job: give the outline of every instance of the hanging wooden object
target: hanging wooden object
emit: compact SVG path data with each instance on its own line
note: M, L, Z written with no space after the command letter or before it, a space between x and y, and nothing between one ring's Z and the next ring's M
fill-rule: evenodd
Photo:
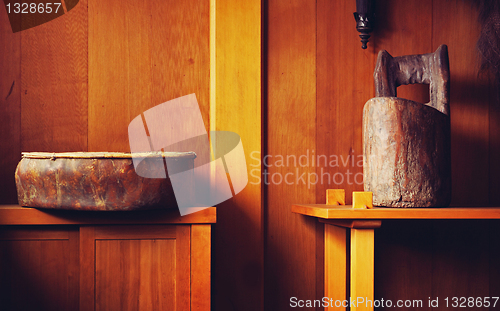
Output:
M434 53L394 57L384 50L379 52L374 74L376 93L376 97L369 100L365 105L363 113L364 169L364 190L373 192L373 205L391 207L440 207L449 205L451 196L450 131L449 102L449 66L447 46L442 44ZM425 104L397 97L397 86L416 83L430 84L430 102Z

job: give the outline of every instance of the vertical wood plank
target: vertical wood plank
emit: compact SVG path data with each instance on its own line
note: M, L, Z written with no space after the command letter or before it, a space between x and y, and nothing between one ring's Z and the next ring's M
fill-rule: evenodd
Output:
M290 298L315 299L317 294L316 274L318 265L317 258L316 240L322 236L324 232L317 229L317 221L290 212L290 207L293 202L316 203L314 177L315 169L311 162L311 156L316 147L316 3L312 1L269 1L267 21L268 26L267 43L267 121L266 119L268 165L263 165L263 182L267 187L265 218L266 236L264 250L266 255L265 272L265 310L281 310L290 308ZM287 156L295 157L296 161L302 156L302 165L295 163L290 157L290 165L286 165ZM284 158L283 164L277 163L280 157ZM309 183L308 176L313 179ZM304 163L307 156L308 164Z
M176 283L176 311L189 310L191 306L190 302L191 298L191 226L187 225L179 225L175 227L177 232L176 237L176 261L175 265ZM164 303L170 303L167 299Z
M195 92L206 129L209 130L209 96L210 62L209 39L209 0L197 1L199 0L179 1L171 0L167 1L156 0L152 2L151 22L152 34L151 49L152 57L151 62L152 82L152 107L169 100Z
M185 305L180 304L176 297L179 287L185 287L189 289L189 284L176 283L177 272L176 267L178 259L176 249L178 245L174 239L140 239L138 240L96 240L96 310L184 310Z
M209 113L209 0L185 2L171 1L124 1L117 3L102 1L90 1L89 6L90 17L89 30L89 149L93 151L130 151L127 131L129 122L145 110L169 100L192 93L196 94L205 125L208 131ZM104 33L102 29L114 29Z
M249 175L249 182L243 190L231 199L218 205L217 216L218 222L214 229L214 294L213 308L217 310L262 310L264 301L263 292L264 258L263 239L263 220L262 183L251 176L260 176L261 169L259 161L262 154L262 128L261 91L262 86L261 59L261 1L257 0L234 1L230 0L211 0L212 10L212 42L211 51L213 63L211 69L211 101L210 130L235 132L240 136L244 151Z
M498 238L500 235L500 220L491 220L488 225L489 229L489 242L488 240L489 248L489 292L490 296L499 296L500 290L500 261L497 259L500 258L500 243L498 242ZM496 307L490 306L489 310L492 311L498 308L498 302Z
M138 114L152 106L151 99L152 78L151 73L151 14L152 10L150 1L102 1L90 0L88 5L89 15L88 45L89 79L89 118L88 123L89 151L114 151L129 152L128 133L128 124Z
M390 300L394 303L398 300L422 300L423 304L417 310L430 311L431 309L428 305L428 297L432 297L432 289L433 241L434 237L432 221L418 220L388 220L383 223L382 227L375 230L375 300Z
M194 93L196 97L206 131L209 131L209 121L210 55L209 44L210 24L210 0L169 1L155 0L152 2L151 21L151 74L152 78L151 99L151 106L155 106L172 99ZM195 166L201 165L209 155L204 153L205 146L189 147L200 150L190 150L176 149L180 151L195 151L198 156L194 161ZM191 120L184 120L184 126L189 127ZM131 115L131 119L141 112L136 109L136 113ZM182 148L180 145L175 148Z
M210 311L211 287L211 225L204 224L206 225L192 225L191 228L191 311Z
M79 4L70 12L59 18L36 27L21 32L21 151L87 151L87 106L88 102L87 83L88 78L87 71L87 0L81 0Z
M366 101L374 96L373 73L376 57L375 45L377 37L372 37L366 50L361 49L360 39L356 30L352 13L356 11L355 1L330 1L318 0L317 21L317 121L316 133L317 139L316 162L316 172L319 178L316 188L316 202L321 203L325 201L325 190L329 188L341 188L346 190L346 204L351 204L352 200L351 192L363 190L362 165L362 110Z
M433 23L433 0L413 1L382 0L377 1L376 12L377 16L382 16L385 18L378 18L377 29L373 35L376 54L382 49L387 50L391 55L395 56L417 54L421 54L433 52L432 48Z
M69 284L68 289L68 304L70 310L79 310L79 306L80 304L79 300L80 294L79 290L80 280L80 235L78 227L76 227L69 231L69 247L68 249L69 253L68 258L69 256L68 276L67 274Z
M375 48L377 54L382 49L386 50L393 56L432 53L437 47L432 46L433 23L433 0L413 1L382 0L377 2L376 9L376 15L385 17L377 19L377 26L373 35ZM423 103L429 102L429 85L419 84L402 86L398 87L397 92L397 96ZM376 58L372 61L375 65ZM373 86L373 77L371 83Z
M498 296L498 293L491 292L489 288L489 278L495 275L490 273L489 264L490 260L489 245L489 238L487 221L483 220L475 220L457 221L443 220L433 222L434 229L433 248L432 287L432 297L439 297L442 304L444 297L479 297ZM466 306L468 310L484 310L484 307L473 306L475 307Z
M80 293L79 297L80 305L79 311L94 311L95 301L95 240L94 227L88 226L80 226L80 239L79 243L80 249Z
M7 13L3 4L0 9L0 107L0 204L10 204L17 203L17 195L15 186L14 175L15 169L20 159L21 143L21 53L21 34L12 32Z
M325 224L325 240L325 260L324 258L325 265L324 272L325 274L324 297L328 297L332 302L325 310L346 310L346 307L339 307L335 305L336 300L343 301L347 299L347 256L346 233L347 229L329 224Z
M390 299L395 302L399 299L427 299L431 294L431 276L429 272L432 266L431 251L426 246L430 241L429 234L430 224L411 224L401 225L389 222L378 229L375 238L377 242L375 280L375 299ZM379 0L376 6L376 14L385 18L377 18L377 27L373 35L373 42L376 56L381 49L387 50L392 56L432 53L436 47L432 46L433 24L433 5L436 1L429 0L413 1ZM400 86L397 90L398 97L405 98L423 103L428 102L429 94L429 86L425 85ZM371 86L374 80L370 75ZM372 64L376 62L375 57Z
M487 75L478 75L479 65L479 55L476 48L476 44L480 31L480 26L477 20L478 12L472 2L454 1L434 1L433 12L433 48L435 49L441 44L448 44L451 80L450 87L451 147L452 161L452 205L469 206L479 206L488 204L488 188L489 154L488 150L489 130L489 81Z
M352 301L357 301L351 306L351 310L355 311L360 310L374 310L373 304L374 298L374 229L351 229L351 263L350 268L351 272L350 277L350 285L351 287L350 294Z
M190 242L191 236L190 224L165 227L145 227L134 226L110 228L105 227L95 231L95 310L190 310L191 292L190 286L191 274L191 246Z
M489 96L489 163L489 202L490 206L500 206L500 197L498 194L498 189L500 189L500 179L495 176L500 176L500 161L498 161L498 156L500 153L500 94L499 85L495 82L493 77L490 74L489 89L490 89Z

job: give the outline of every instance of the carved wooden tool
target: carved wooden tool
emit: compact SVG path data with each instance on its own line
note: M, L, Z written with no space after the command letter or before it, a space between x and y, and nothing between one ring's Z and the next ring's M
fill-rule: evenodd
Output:
M377 206L398 207L439 207L449 205L451 197L450 132L449 103L449 65L446 45L441 45L434 53L394 57L384 50L379 52L374 77L377 97L370 99L365 105L363 114L364 164L364 190L373 192L373 204ZM415 83L430 84L430 102L425 104L397 97L396 90L398 86Z

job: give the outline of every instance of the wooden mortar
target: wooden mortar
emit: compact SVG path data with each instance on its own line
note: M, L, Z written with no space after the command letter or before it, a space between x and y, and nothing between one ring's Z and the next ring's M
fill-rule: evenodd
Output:
M364 190L373 192L373 202L374 206L399 207L441 207L449 205L451 198L451 166L449 100L449 69L447 47L443 45L435 53L394 57L385 51L379 53L374 75L377 97L369 100L365 105L363 112L364 170ZM396 97L397 86L413 83L430 84L430 103L424 104Z

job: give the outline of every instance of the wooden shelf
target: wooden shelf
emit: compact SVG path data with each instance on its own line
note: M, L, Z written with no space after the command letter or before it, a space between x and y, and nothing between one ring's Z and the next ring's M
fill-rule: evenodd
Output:
M352 206L346 205L305 204L296 204L292 206L292 212L305 215L326 219L336 219L351 220L374 219L378 220L391 219L500 219L500 207L462 207L440 208L384 208L362 209L353 209Z
M181 217L177 209L134 211L111 211L107 212L101 211L97 212L87 211L46 210L22 207L18 205L0 205L0 225L78 225L113 224L191 224L212 223L216 223L216 208L212 207L190 214Z

